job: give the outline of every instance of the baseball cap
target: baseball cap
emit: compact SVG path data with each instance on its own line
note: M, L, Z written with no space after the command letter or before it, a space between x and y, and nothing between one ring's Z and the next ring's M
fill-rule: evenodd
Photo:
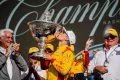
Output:
M112 28L110 28L106 30L104 34L104 38L105 38L111 35L117 37L118 37L118 34L116 30Z
M40 50L36 47L32 47L30 48L29 49L28 55L29 54L31 54L39 51Z
M45 49L49 48L50 49L53 51L54 51L54 48L52 44L46 44Z
M76 37L73 31L69 30L67 32L66 30L67 36L68 34L70 44L75 44L76 40Z
M76 38L75 33L71 30L66 30L65 27L61 27L63 28L59 29L59 32L65 32L68 36L70 44L75 44L76 40Z

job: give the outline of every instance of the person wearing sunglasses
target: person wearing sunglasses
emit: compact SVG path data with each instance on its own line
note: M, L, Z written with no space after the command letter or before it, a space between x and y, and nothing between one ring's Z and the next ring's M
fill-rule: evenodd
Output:
M119 36L117 31L113 28L109 28L105 31L104 36L104 40L103 49L97 52L94 57L91 61L88 67L89 72L93 72L95 77L93 78L96 80L120 80L120 70L119 72L120 66L120 47L118 46Z

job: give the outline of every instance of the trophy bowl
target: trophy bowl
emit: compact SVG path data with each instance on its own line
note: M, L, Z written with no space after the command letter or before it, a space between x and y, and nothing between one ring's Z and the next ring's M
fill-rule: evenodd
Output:
M61 26L60 25L55 23L51 21L51 14L47 11L45 11L42 15L40 19L41 20L36 20L29 22L28 21L28 25L33 37L38 43L38 45L40 52L33 55L33 57L38 58L36 59L44 58L44 53L45 39L48 35L54 34L57 30L61 28Z
M56 26L55 23L51 23L39 21L31 21L33 22L29 22L28 24L30 28L30 29L32 32L33 33L34 33L36 37L40 38L41 37L45 37L49 35L54 34L56 30Z

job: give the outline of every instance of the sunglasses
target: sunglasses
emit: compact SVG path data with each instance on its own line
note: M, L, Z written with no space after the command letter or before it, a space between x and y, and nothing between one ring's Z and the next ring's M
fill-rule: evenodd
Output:
M115 39L116 36L109 34L110 35L104 36L104 39Z

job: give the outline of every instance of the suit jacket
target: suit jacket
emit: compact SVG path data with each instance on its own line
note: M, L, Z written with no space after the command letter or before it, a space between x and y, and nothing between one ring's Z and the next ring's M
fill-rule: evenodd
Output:
M21 78L21 71L27 71L28 67L26 62L20 54L18 57L14 55L11 54L10 58L12 65L12 80L21 80L22 76ZM10 80L7 69L7 63L6 65L7 58L1 51L0 53L0 80Z

